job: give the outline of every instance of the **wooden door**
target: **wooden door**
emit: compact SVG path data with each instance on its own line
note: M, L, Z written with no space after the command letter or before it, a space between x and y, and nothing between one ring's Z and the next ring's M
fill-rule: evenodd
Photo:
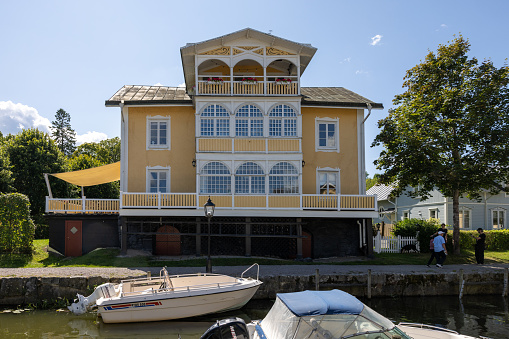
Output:
M82 255L82 220L65 220L65 256L71 256L76 257Z
M165 233L163 234L156 234L156 243L155 254L158 255L177 256L181 254L181 242L179 230L174 227L169 225L161 226L157 231L157 233Z

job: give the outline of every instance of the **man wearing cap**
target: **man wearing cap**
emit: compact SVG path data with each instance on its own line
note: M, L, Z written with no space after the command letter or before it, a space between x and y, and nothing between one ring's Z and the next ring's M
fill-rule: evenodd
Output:
M435 255L437 262L436 267L441 268L442 268L442 265L446 258L447 252L445 240L444 235L445 233L442 231L438 231L438 236L435 237L433 242L434 244L434 249Z

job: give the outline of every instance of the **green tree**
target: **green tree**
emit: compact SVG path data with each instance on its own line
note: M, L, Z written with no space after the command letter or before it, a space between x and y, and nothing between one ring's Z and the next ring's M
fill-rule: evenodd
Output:
M453 237L454 253L459 253L459 197L479 198L480 190L486 189L495 194L504 189L500 183L509 181L509 66L496 68L490 60L480 61L466 56L471 44L461 36L446 45L440 45L436 54L430 51L423 62L407 71L403 85L406 90L403 94L397 95L393 101L395 108L391 109L388 117L377 122L381 131L371 146L383 145L384 149L374 164L384 172L380 177L381 182L395 185L394 195L400 195L409 186L417 188L406 194L426 199L435 187L445 196L453 199Z
M88 198L114 199L118 199L120 190L119 185L119 181L115 181L117 182L112 182L93 186L85 187L84 190L84 195ZM87 154L81 154L77 156L70 159L69 163L71 171L74 171L92 168L101 166L105 164Z
M366 172L366 190L367 190L374 186L378 184L380 179L380 174L378 173L374 174L373 178L369 178L369 176Z
M16 135L6 143L6 150L12 166L13 179L14 179L13 185L16 191L28 196L31 204L32 214L36 222L45 210L45 196L47 196L47 188L43 174L46 173L57 173L66 171L65 157L48 134L35 129L27 129ZM55 196L69 196L70 192L70 185L56 178L51 187Z
M71 118L69 113L62 109L59 109L55 115L55 119L52 123L51 129L52 131L52 136L60 150L67 156L71 155L75 149L76 141L76 133L72 128L70 122Z
M7 153L5 149L7 141L7 139L3 137L3 135L0 131L0 192L4 193L13 192L13 186L12 188L13 181L11 167L9 158Z
M96 159L103 164L108 164L120 161L120 137L114 137L114 138L103 140L97 143L92 142L88 143L84 143L76 148L73 154L73 157L76 157L82 154L88 155Z

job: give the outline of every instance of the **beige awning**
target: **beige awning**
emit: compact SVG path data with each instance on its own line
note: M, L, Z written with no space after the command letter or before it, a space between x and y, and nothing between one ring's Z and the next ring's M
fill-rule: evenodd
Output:
M92 186L111 182L120 180L120 161L115 163L106 165L98 167L70 172L59 173L49 174L51 175L65 181L78 186Z

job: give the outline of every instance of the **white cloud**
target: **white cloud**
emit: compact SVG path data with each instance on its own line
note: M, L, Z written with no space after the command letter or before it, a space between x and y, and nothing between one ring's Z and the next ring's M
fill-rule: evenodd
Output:
M164 86L160 83L157 83L152 86Z
M348 57L346 58L341 61L340 60L340 64L345 63L350 63L351 61L351 57Z
M373 41L370 43L372 46L378 45L380 42L383 36L379 34L376 35L370 39Z
M16 134L24 128L37 128L42 131L49 133L51 133L50 128L51 124L50 120L41 116L35 108L19 103L16 104L11 101L0 101L0 131L5 135L10 134Z
M88 132L82 135L76 135L76 144L79 145L90 142L98 142L102 140L108 139L108 137L105 133L93 131L88 131Z
M441 24L440 27L443 28L447 28L449 27L445 24Z
M186 87L185 81L184 83L179 84L177 87Z
M358 75L363 75L368 74L368 72L363 70L356 70L355 74Z
M434 31L438 31L443 30L448 28L448 25L444 24L441 24L439 28Z

